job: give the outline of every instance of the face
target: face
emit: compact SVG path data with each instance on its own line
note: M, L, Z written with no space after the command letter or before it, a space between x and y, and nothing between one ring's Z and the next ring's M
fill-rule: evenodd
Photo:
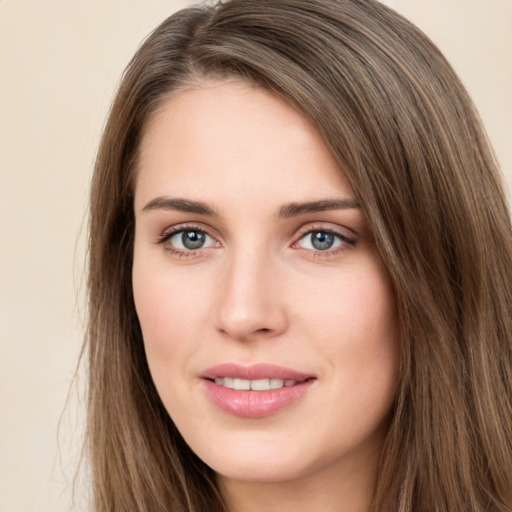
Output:
M396 393L398 366L397 330L395 304L389 282L353 190L315 129L295 110L267 91L239 82L209 83L177 94L167 100L146 127L141 149L135 196L136 228L133 273L134 298L153 380L167 410L189 446L223 478L246 481L287 481L319 475L347 475L366 470L375 460L385 432L385 422Z

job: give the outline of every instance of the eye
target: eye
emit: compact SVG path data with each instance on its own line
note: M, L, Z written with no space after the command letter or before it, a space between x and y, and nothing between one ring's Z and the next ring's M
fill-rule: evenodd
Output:
M160 242L166 244L172 250L178 252L187 252L215 246L217 243L213 238L204 231L199 229L179 229L178 231L174 231L163 236Z
M345 244L355 245L355 241L339 233L328 230L312 230L303 235L295 245L303 249L317 251L326 251L335 249Z

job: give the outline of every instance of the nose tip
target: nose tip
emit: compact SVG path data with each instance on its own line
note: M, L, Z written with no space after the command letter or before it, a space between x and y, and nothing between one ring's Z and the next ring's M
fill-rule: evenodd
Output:
M219 331L233 339L244 341L254 337L272 337L282 333L284 323L282 318L277 318L277 315L273 318L252 306L250 310L243 312L239 310L231 310L225 309L219 317L218 327Z
M254 338L270 338L278 336L286 330L288 322L284 303L276 286L271 271L268 267L263 271L257 271L255 267L249 269L244 265L244 270L232 268L220 291L220 298L217 309L216 316L217 329L226 336L239 341L244 341Z

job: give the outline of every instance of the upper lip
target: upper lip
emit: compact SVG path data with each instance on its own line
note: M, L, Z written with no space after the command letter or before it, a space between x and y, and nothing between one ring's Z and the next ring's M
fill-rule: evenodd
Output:
M250 380L267 379L288 379L300 382L304 381L310 378L314 378L314 375L305 373L292 369L273 364L265 363L250 364L232 363L229 362L216 365L204 371L200 376L201 378L213 380L217 378L225 377L245 379Z

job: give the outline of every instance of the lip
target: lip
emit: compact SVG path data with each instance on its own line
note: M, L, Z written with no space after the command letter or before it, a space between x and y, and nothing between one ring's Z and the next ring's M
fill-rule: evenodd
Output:
M288 368L271 364L263 363L248 365L233 363L224 363L212 367L203 372L200 376L203 382L206 393L212 402L223 411L232 415L245 418L260 418L272 415L289 406L304 396L310 389L316 379L315 375L305 373ZM214 380L220 377L227 377L251 380L264 379L288 379L297 381L297 385L262 391L245 391L232 389L216 384Z
M251 380L271 378L291 379L301 382L314 377L314 375L301 372L289 368L267 363L262 363L246 365L237 363L224 363L214 366L204 371L199 377L212 380L219 377L226 377L246 379Z

